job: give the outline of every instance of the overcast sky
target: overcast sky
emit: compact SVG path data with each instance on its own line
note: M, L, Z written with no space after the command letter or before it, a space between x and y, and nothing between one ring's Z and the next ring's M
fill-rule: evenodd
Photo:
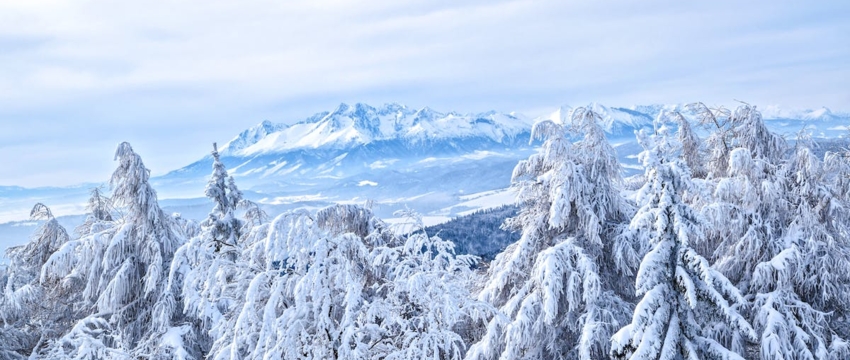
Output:
M561 104L583 104L594 101L615 105L701 101L717 104L738 99L765 106L850 108L850 1L367 1L28 1L0 0L0 185L57 186L106 180L114 167L112 155L117 142L130 141L156 175L185 165L208 153L211 141L226 142L240 131L263 120L291 123L344 102L397 103L446 111L517 111L536 116Z

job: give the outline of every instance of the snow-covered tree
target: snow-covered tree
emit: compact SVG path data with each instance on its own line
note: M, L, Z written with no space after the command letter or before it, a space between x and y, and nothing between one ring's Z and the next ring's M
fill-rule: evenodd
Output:
M732 126L732 135L734 139L733 146L748 149L753 158L764 159L771 164L778 164L785 156L787 145L784 139L780 136L770 131L766 126L762 118L761 112L756 107L749 104L744 103L737 107L730 117L730 122Z
M24 359L24 355L32 346L31 342L32 336L27 332L21 329L18 322L10 315L11 311L7 307L4 299L0 298L3 303L0 306L0 322L0 352L0 357L11 360ZM5 266L0 266L0 285L3 285L7 279Z
M765 158L772 164L776 164L784 155L786 147L784 139L768 130L761 118L761 114L754 106L744 103L733 111L727 109L723 107L711 108L700 102L685 106L696 115L697 119L702 126L710 131L709 136L704 140L708 153L708 160L705 166L705 170L710 178L718 178L727 176L729 156L731 151L739 147L748 149L753 158ZM690 153L688 142L685 140L683 150L684 154ZM699 177L703 171L702 167L696 167L697 171L692 176ZM689 166L695 165L688 161Z
M77 359L98 358L100 353L106 358L120 358L129 354L138 357L148 357L153 347L152 340L164 327L162 318L154 315L154 306L163 294L167 273L173 253L183 240L174 230L171 217L165 214L158 205L156 193L149 183L149 171L127 142L118 145L114 159L120 162L111 179L113 204L124 214L121 218L111 222L106 219L94 222L87 235L77 240L69 241L51 256L41 271L41 283L62 282L73 282L79 286L74 289L83 297L74 307L87 310L87 315L78 321L71 331L53 343L45 352L50 359Z
M488 281L478 298L500 308L500 313L491 320L483 337L469 352L468 359L550 359L567 358L598 359L606 356L611 335L626 321L631 310L626 289L632 270L638 264L634 245L618 235L630 210L619 193L620 168L614 151L606 139L600 125L601 117L587 108L577 108L571 115L571 124L560 124L550 121L537 122L532 130L533 137L544 141L541 151L518 164L514 171L512 180L520 210L518 216L508 220L506 226L523 232L520 240L506 249L491 265ZM583 137L574 144L569 141L572 133Z
M32 336L22 328L24 325L19 311L14 308L7 297L9 295L5 292L9 279L7 265L0 265L0 285L5 290L0 296L0 358L13 360L24 359L24 354L32 348Z
M366 245L361 237L350 231L323 231L319 226L319 221L335 210L331 209L315 216L303 210L287 213L277 217L269 226L270 230L256 232L266 236L259 241L249 240L245 265L257 271L247 287L239 314L232 320L232 326L213 347L210 357L214 359L251 359L274 358L325 359L344 358L342 354L349 350L343 334L352 327L360 308L370 262ZM348 225L368 229L369 225L357 223ZM356 216L356 212L345 212L346 216ZM332 221L339 226L346 225L341 221ZM354 230L347 226L342 230Z
M785 358L820 359L840 359L850 357L850 348L846 340L850 334L847 325L847 315L850 307L850 203L845 196L846 190L834 186L846 182L845 161L831 153L826 154L826 163L817 158L810 149L809 139L799 138L793 155L783 167L784 185L781 189L789 209L788 222L783 226L782 251L756 266L750 288L754 295L753 308L754 323L761 334L759 353L762 359Z
M64 294L57 288L50 288L39 282L39 272L50 256L70 239L65 227L61 226L48 207L38 202L33 208L30 214L32 220L43 221L27 244L10 248L7 253L10 263L6 271L2 297L0 297L0 312L3 322L3 333L10 351L15 349L20 354L29 354L43 346L47 340L54 338L67 327L72 309L67 306L67 296L74 296L73 292Z
M712 109L700 101L695 103L689 104L685 107L695 114L700 125L707 129L711 132L704 142L707 153L707 160L705 164L705 170L709 178L713 178L725 176L725 172L728 168L728 157L733 147L731 138L732 134L730 123L731 111L722 107Z
M714 263L714 267L725 275L744 295L747 303L739 309L754 326L756 331L761 333L762 326L753 309L753 302L765 285L759 282L766 279L752 279L757 267L776 256L785 249L784 235L787 223L788 205L784 198L783 179L777 176L784 145L780 138L767 133L760 116L753 106L742 105L731 116L730 123L734 125L727 139L732 148L727 157L727 170L715 172L715 177L712 182L706 182L712 193L693 205L700 210L707 223L703 251ZM737 332L731 330L722 323L716 323L705 332L716 340L744 355L754 356L757 351L752 348L759 343L751 343ZM755 138L751 134L759 134Z
M75 229L75 232L78 237L83 237L90 234L94 224L100 222L109 222L113 221L113 216L114 210L112 206L112 200L102 192L99 187L95 187L90 192L90 197L86 206L87 214L85 221Z
M759 113L754 106L744 104L736 109L729 119L731 126L730 135L725 138L731 148L725 160L727 169L716 169L713 194L699 205L710 222L709 243L718 244L712 258L716 260L720 269L737 283L743 281L741 288L745 289L756 264L777 254L785 247L776 240L785 230L787 207L783 197L783 178L778 176L778 170L783 164L786 146L782 138L768 131ZM722 133L727 130L718 130Z
M172 358L199 358L208 353L218 333L213 330L216 325L222 322L227 314L236 310L235 306L244 294L240 283L246 283L251 279L245 277L252 275L239 260L242 248L240 241L245 227L245 222L237 219L234 213L239 204L245 202L232 177L229 177L214 143L213 150L213 171L204 193L213 201L214 206L208 217L201 225L199 233L177 249L171 265L166 292L157 305L163 316L171 316L171 326L162 335L159 351L160 356Z
M699 138L692 127L690 122L679 112L672 112L670 115L677 125L677 129L676 136L678 141L681 145L680 157L691 171L691 176L695 178L704 178L707 174L704 165L704 158L702 144ZM667 114L663 112L662 116Z
M242 272L251 275L235 313L224 315L222 323L213 328L216 338L208 357L212 359L259 359L274 358L323 359L397 359L420 358L461 359L467 346L462 335L469 325L481 320L488 307L471 299L468 286L471 276L469 257L454 256L452 243L419 232L399 234L377 218L367 209L353 205L336 205L314 213L298 210L280 215L270 223L254 227L243 242Z
M835 333L845 329L843 311L820 302L829 297L843 293L840 287L848 281L839 274L846 274L847 250L842 248L842 226L846 226L846 197L842 195L842 157L829 153L823 163L809 151L812 142L801 137L793 157L787 158L786 145L782 138L769 132L755 107L744 103L730 114L727 140L732 148L727 157L728 168L723 172L715 172L712 196L698 205L708 222L708 243L717 245L712 255L717 269L725 274L745 295L748 303L742 309L759 335L757 343L749 344L720 323L710 329L714 338L754 357L765 359L786 358L826 359L831 356L841 358L846 350L845 334ZM830 244L831 249L817 251L812 248ZM810 280L811 288L802 287L803 278Z
M407 230L395 233L396 238L388 244L375 247L371 255L373 267L375 294L367 295L355 327L350 332L356 345L352 350L353 357L376 359L462 359L467 350L470 333L481 327L494 310L483 302L472 300L470 291L473 274L471 268L476 260L473 256L455 255L453 243L425 233L421 217L411 210L397 214L404 216L409 222L399 224Z
M682 195L690 188L690 176L688 168L672 155L680 151L671 142L667 127L656 123L656 134L650 137L642 130L638 137L645 150L640 157L646 169L647 182L637 193L638 210L631 221L630 230L635 237L650 245L650 249L641 262L637 275L635 287L637 295L642 297L635 309L631 323L622 328L611 339L611 356L620 359L742 359L740 355L726 348L705 333L715 323L723 323L730 331L739 332L749 339L755 340L756 335L744 317L736 309L745 301L736 287L692 248L703 239L703 225L698 213L682 200Z
M730 152L728 176L718 179L714 189L713 202L705 205L703 209L704 218L709 222L707 236L717 238L718 245L714 254L717 268L742 289L746 289L749 285L753 272L758 264L768 260L784 249L784 244L781 238L784 233L787 214L787 204L784 200L782 180L773 176L775 166L763 158L753 158L747 148L736 148Z

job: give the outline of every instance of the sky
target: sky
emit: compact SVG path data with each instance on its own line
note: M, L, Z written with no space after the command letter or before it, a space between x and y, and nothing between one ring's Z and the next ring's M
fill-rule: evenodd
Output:
M427 106L443 111L480 112L491 110L539 115L562 104L579 105L594 101L610 105L703 102L722 105L737 99L759 105L850 110L850 2L846 1L417 1L235 1L195 0L127 2L89 0L72 1L0 1L0 186L59 186L106 181L114 168L113 153L118 142L130 141L155 176L182 167L207 154L212 142L225 143L244 129L265 120L290 124L345 102L385 103L398 102L417 108Z

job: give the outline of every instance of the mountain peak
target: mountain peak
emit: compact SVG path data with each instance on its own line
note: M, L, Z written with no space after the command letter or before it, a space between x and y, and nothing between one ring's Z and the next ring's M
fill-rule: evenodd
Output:
M272 133L279 131L287 127L285 124L275 124L268 120L263 120L262 122L242 132L235 138L230 141L222 147L221 152L227 154L236 152L254 144L261 139Z
M378 111L379 114L385 115L409 111L408 107L402 104L396 103L385 103Z
M427 106L415 111L402 104L389 103L377 108L364 103L356 103L352 105L341 103L332 112L321 112L290 126L285 126L265 121L259 125L245 131L225 146L230 153L245 156L255 154L287 152L298 149L315 149L319 148L336 149L349 148L369 143L374 141L431 142L441 139L478 138L499 142L511 138L530 129L530 123L508 114L500 114L494 111L478 114L441 113ZM482 117L493 121L481 121Z
M352 107L346 103L342 102L344 103L340 103L332 113L333 114L341 114L346 112Z

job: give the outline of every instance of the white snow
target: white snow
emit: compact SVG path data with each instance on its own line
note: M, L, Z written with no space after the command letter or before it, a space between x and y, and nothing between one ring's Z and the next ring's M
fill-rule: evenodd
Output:
M512 137L529 130L532 122L526 118L492 112L480 114L445 114L425 108L416 112L401 106L393 112L388 108L377 109L361 104L350 106L343 104L336 110L315 121L303 121L287 127L283 126L269 127L270 133L251 128L224 146L223 152L243 156L289 151L299 149L334 148L346 148L381 140L431 141L440 139L474 137L484 137L499 141L507 137ZM366 112L357 112L358 107Z
M370 168L374 170L375 169L381 169L390 166L399 161L399 159L382 159L384 160L379 160L375 161L369 165Z
M300 202L315 201L326 200L326 197L319 193L320 194L307 195L287 196L275 197L270 199L266 198L261 199L257 202L264 204L278 205L287 204L291 204Z
M465 195L458 197L464 201L452 206L442 209L441 212L446 213L451 213L452 209L456 207L463 208L473 208L470 210L463 211L456 214L461 216L468 215L477 211L495 208L505 205L512 204L515 202L516 194L512 189L508 188L506 189L502 189L471 194Z
M425 226L431 226L441 224L450 221L453 217L438 215L429 215L421 217L422 221ZM381 219L390 224L399 224L407 222L410 219L398 217L396 218L387 218Z

